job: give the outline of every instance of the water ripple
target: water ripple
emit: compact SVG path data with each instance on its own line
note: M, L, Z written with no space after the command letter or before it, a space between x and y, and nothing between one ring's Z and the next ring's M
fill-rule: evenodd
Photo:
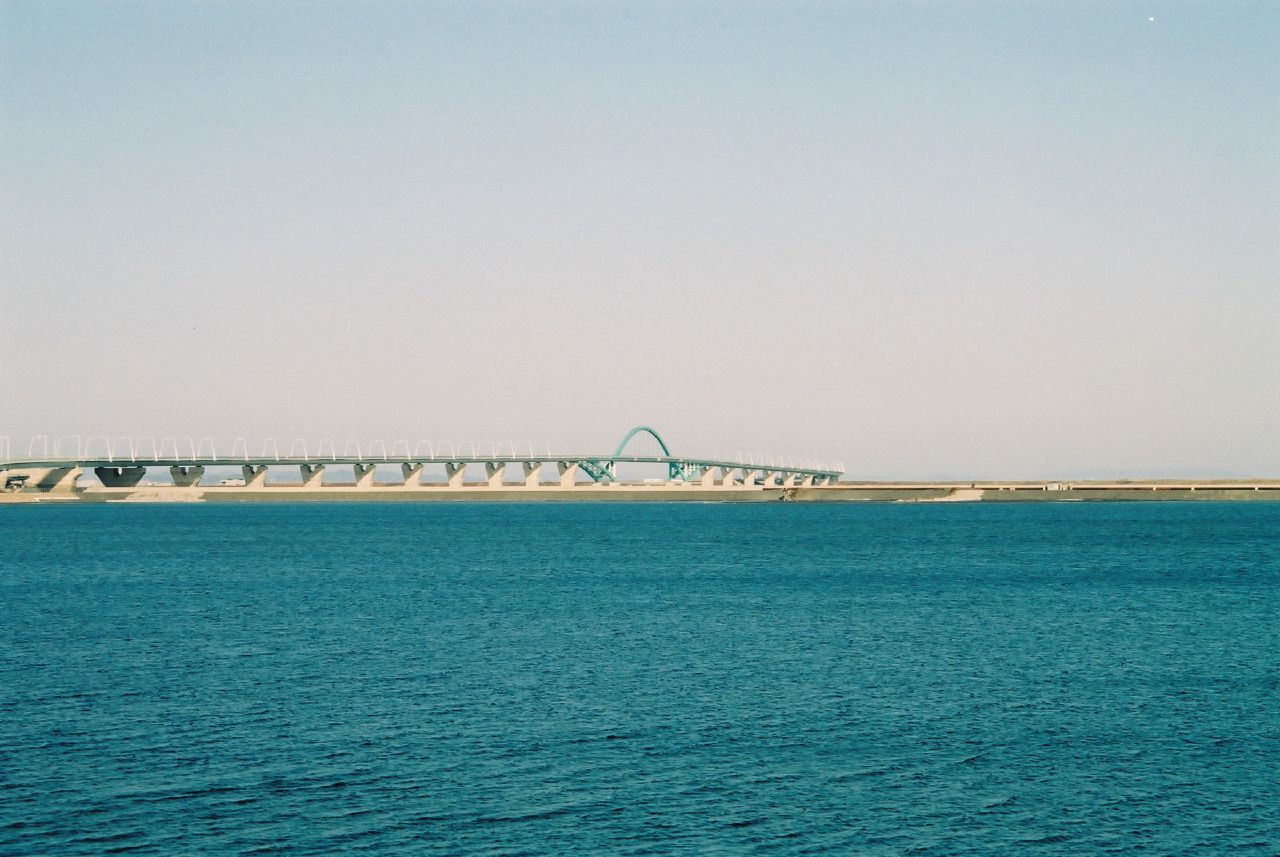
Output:
M1280 504L940 506L425 506L419 505L5 508L0 542L0 854L217 853L662 854L1280 853L1274 765L1279 752Z

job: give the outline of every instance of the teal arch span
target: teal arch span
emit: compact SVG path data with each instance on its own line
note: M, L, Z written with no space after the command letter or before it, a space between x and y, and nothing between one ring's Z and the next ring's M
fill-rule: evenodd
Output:
M653 428L643 425L633 427L627 432L618 446L614 454L615 457L620 457L628 442L636 435L640 433L645 433L649 435L656 441L663 452L664 456L671 457L671 453L661 436Z

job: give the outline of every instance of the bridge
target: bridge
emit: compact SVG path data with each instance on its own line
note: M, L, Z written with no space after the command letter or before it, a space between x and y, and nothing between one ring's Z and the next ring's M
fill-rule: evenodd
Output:
M80 476L91 470L105 489L138 487L151 470L167 471L173 487L199 488L209 468L239 468L244 484L216 486L243 489L266 488L271 469L297 468L303 489L321 489L329 472L350 467L357 490L387 485L375 482L378 466L399 466L400 480L390 485L413 489L466 488L615 487L625 485L618 472L621 465L659 465L666 478L642 483L695 488L765 489L837 484L843 466L754 456L704 458L675 455L656 430L644 425L631 428L612 452L587 454L539 454L530 443L524 452L515 444L433 443L422 441L411 448L408 441L362 443L349 440L340 454L333 440L322 441L314 455L303 441L295 441L286 455L273 440L264 443L260 455L251 455L246 441L237 439L230 454L218 454L211 439L143 438L60 438L51 445L45 436L33 439L24 458L11 455L7 440L0 437L0 490L73 491ZM638 437L656 443L656 454L643 454L631 447ZM423 482L427 466L443 468L443 483ZM483 469L483 482L465 482L468 471L477 474ZM543 470L554 468L554 481L548 486L543 483Z

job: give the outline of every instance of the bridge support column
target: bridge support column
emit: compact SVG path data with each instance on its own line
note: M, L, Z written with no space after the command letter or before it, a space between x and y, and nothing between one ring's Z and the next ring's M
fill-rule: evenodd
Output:
M542 462L527 462L522 462L522 467L524 478L523 483L525 487L530 488L536 487L540 484L541 474Z
M118 467L98 467L93 471L105 487L134 487L141 481L146 471L145 466L122 466Z
M445 462L444 465L447 478L447 483L450 488L463 488L466 463L462 462Z
M485 467L488 487L493 488L502 488L506 462L486 462Z
M805 474L800 480L799 484L803 487L809 487L815 484L815 474Z
M199 484L205 472L205 467L200 465L189 466L188 465L170 466L169 471L174 485L180 487L193 487Z
M376 464L370 463L354 463L353 467L356 489L367 489L373 487L376 474Z
M729 467L722 467L720 470L720 476L719 485L726 487L732 487L736 484L735 475L737 468Z
M401 463L401 470L405 487L417 487L421 484L420 479L423 468L423 463Z
M755 487L755 479L760 475L760 471L751 467L744 467L742 470L742 485L745 487Z
M53 492L66 493L74 490L76 481L83 473L83 469L78 467L64 467L36 468L10 471L6 472L8 476L25 477L25 486L43 493Z
M797 474L793 472L785 472L781 474L781 485L786 488L795 487Z
M703 468L700 477L700 485L707 488L715 486L715 468L708 466Z
M574 487L579 466L579 462L562 461L558 461L557 466L560 478L560 488L570 488Z
M63 493L73 491L77 480L83 473L83 469L78 467L69 467L65 468L53 468L41 479L36 483L39 490L43 491Z
M317 489L322 487L325 465L321 464L300 464L299 468L304 488L311 489Z
M246 488L260 488L265 487L267 481L268 465L264 464L245 464L241 466L243 478Z

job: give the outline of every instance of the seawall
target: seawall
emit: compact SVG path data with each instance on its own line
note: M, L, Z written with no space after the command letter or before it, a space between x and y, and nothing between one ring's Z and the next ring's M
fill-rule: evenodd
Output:
M795 500L817 502L1055 502L1082 501L1280 501L1280 480L1159 480L1153 481L1125 480L1091 481L1074 482L988 482L949 483L927 482L893 483L841 483L837 485L797 489Z

